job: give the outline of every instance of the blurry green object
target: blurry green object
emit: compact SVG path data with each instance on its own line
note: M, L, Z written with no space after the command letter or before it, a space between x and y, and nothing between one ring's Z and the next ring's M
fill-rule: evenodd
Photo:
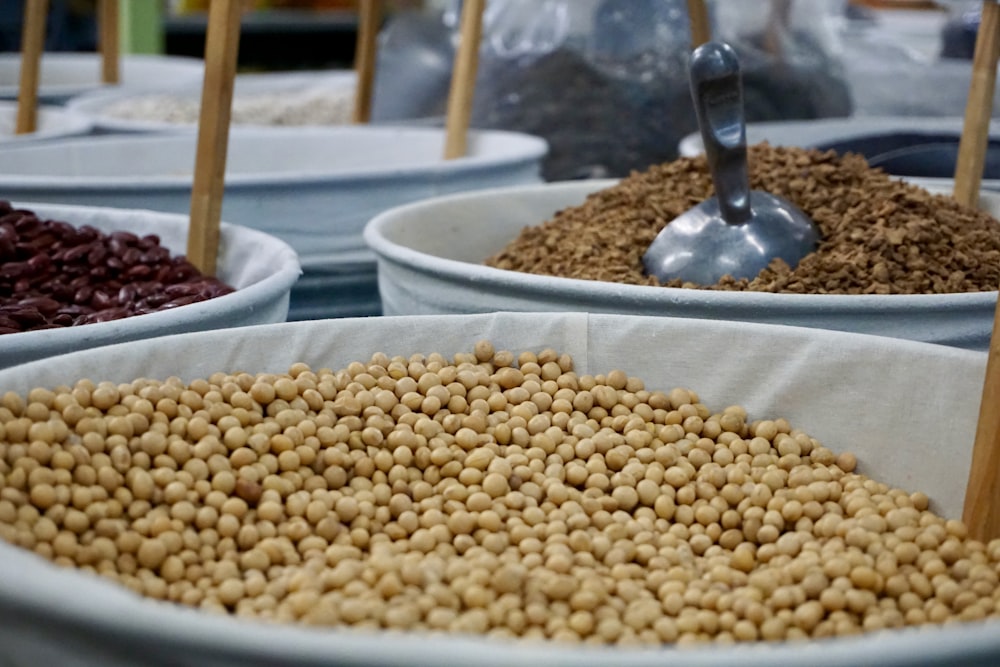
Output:
M164 41L163 18L164 10L163 3L158 0L142 0L138 2L131 0L119 0L119 15L120 47L121 53L161 54L164 50Z
M45 52L92 52L97 50L97 32L95 2L86 0L50 0L46 29ZM160 54L164 52L164 30L163 26L164 4L161 0L119 0L119 14L120 50L123 53ZM19 51L21 34L24 0L0 0L0 51L10 52Z

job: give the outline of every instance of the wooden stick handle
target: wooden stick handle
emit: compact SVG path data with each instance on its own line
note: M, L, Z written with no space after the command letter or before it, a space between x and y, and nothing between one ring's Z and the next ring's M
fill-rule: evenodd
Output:
M687 4L691 37L691 50L711 40L711 34L707 8L704 0L687 0Z
M995 312L979 414L963 511L963 519L968 528L970 536L984 542L1000 537L1000 299ZM987 143L990 114L995 83L997 59L1000 48L1000 5L991 0L984 3L974 57L973 78L959 152L954 196L968 206L976 205Z
M118 0L98 0L98 26L99 48L101 56L101 81L106 84L118 84L120 79L119 62L119 12Z
M464 156L467 151L467 136L471 115L482 30L482 18L485 7L485 0L464 0L462 8L459 49L456 55L447 107L446 126L445 159L452 159Z
M206 275L214 275L218 252L220 223L234 81L238 54L242 0L212 0L209 11L205 53L205 72L201 101L197 149L191 200L190 221L187 250L187 259Z
M381 0L360 0L358 33L355 57L355 69L357 77L357 86L354 104L353 123L369 123L371 116L371 110L374 86L377 35L382 13Z
M980 185L984 168L995 87L997 66L1000 55L1000 6L993 0L983 2L982 15L975 47L970 88L957 158L953 196L958 202L970 207L977 207Z
M995 312L993 326L971 463L963 510L963 519L967 526L971 537L985 542L1000 537L1000 300Z
M44 46L49 0L25 0L24 5L18 102L15 132L19 134L34 133L37 128L37 116L40 63Z

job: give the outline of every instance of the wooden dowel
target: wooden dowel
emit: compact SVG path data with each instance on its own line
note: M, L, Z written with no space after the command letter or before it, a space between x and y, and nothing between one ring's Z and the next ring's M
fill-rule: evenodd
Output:
M40 63L44 46L49 0L25 0L22 33L18 104L15 130L17 134L34 133L37 128L38 91L40 74Z
M963 518L971 537L984 542L1000 537L1000 300L995 312L971 463L963 510ZM954 197L968 206L976 206L988 139L989 121L995 83L1000 27L1000 5L991 0L984 3L974 57L973 77L959 151Z
M205 71L201 101L196 158L192 190L187 255L188 260L207 275L215 275L219 241L219 232L234 81L238 55L242 1L238 0L212 0L209 11L205 51Z
M381 0L359 0L359 20L357 42L354 65L357 78L357 85L354 104L353 123L369 123L371 116L371 110L374 86L374 80L377 36L382 14Z
M476 79L478 71L478 60L482 29L482 19L486 0L464 0L462 7L459 48L455 60L448 100L446 122L445 159L452 159L464 156L467 151L467 137L471 114Z
M977 207L980 185L984 168L995 87L998 58L1000 54L1000 6L993 0L988 0L983 3L981 20L975 46L970 87L956 164L953 196L959 202L970 207Z
M985 542L1000 537L1000 300L995 312L979 414L971 464L964 502L963 517L971 537Z
M687 0L687 6L689 18L689 24L691 36L691 50L711 40L711 34L707 8L704 0Z
M120 79L119 60L119 13L118 0L98 0L98 23L99 49L101 56L101 81L106 84L118 84Z

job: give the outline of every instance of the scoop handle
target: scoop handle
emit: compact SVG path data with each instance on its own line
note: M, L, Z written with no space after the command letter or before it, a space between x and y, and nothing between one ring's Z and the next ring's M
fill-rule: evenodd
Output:
M716 193L722 218L729 224L741 224L751 217L750 196L742 84L738 56L729 45L719 42L706 42L691 53L689 69L691 93L709 167Z

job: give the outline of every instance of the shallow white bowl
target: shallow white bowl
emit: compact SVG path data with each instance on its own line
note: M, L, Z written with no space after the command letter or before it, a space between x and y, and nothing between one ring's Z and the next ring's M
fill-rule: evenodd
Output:
M282 372L298 360L319 367L339 368L379 351L396 354L469 351L477 339L490 338L499 349L538 351L548 346L573 355L578 373L602 373L617 368L642 378L650 388L690 387L710 406L743 405L754 418L784 417L835 451L851 450L858 456L859 470L885 482L930 495L934 509L951 518L959 514L967 476L986 354L892 339L809 329L726 322L570 313L505 313L488 315L350 319L293 323L182 335L101 348L0 371L0 387L19 392L71 383L82 377L119 382L176 375L188 381L219 371ZM744 644L726 647L619 649L537 642L517 643L467 636L433 637L251 622L146 600L109 581L54 565L32 553L0 543L0 644L11 665L173 665L206 667L283 665L294 667L329 665L416 667L445 666L661 667L674 664L696 667L848 667L877 664L892 667L979 667L1000 664L1000 621L895 631L814 642ZM927 401L927 386L934 386L934 401Z
M589 193L612 186L616 181L588 181L516 187L437 198L400 207L375 217L365 229L365 240L378 256L378 280L384 315L503 311L582 311L775 323L881 335L975 349L988 347L997 292L944 295L812 295L700 290L643 286L535 275L484 266L482 262L505 247L526 226L538 225L563 208L581 204ZM1000 195L984 193L981 204L995 216L1000 214Z
M539 181L538 165L547 148L543 140L522 134L496 131L471 132L469 156L448 161L442 159L444 133L441 129L349 126L325 128L234 128L229 141L223 218L280 236L293 246L302 258L366 250L360 232L371 215L396 205L440 194L491 186ZM196 140L195 132L169 135L134 135L77 139L51 144L10 148L0 153L0 190L10 198L123 207L141 207L181 213L189 209Z
M123 103L137 103L152 96L159 97L166 96L195 105L199 105L202 90L200 80L183 85L165 85L158 87L139 90L134 88L99 90L77 96L67 102L67 107L88 118L98 130L109 132L158 132L194 129L197 123L175 123L152 119L124 118L108 112L115 105ZM309 94L353 98L353 92L356 85L356 75L352 70L339 71L281 72L254 74L238 74L234 81L234 105L239 105L241 99L250 101L255 97L281 94L300 99Z
M43 53L40 64L38 97L40 102L58 104L66 103L71 97L93 90L120 87L134 87L175 85L201 81L205 65L201 59L176 56L122 54L119 63L120 83L114 86L101 82L101 56L95 53ZM20 79L20 53L6 53L0 55L0 99L16 100L18 96L18 83Z
M37 108L36 132L21 134L16 134L18 102L0 100L0 145L28 143L41 140L87 135L93 128L92 122L84 115L58 106L42 105Z
M212 299L167 310L109 322L0 335L0 368L79 350L88 350L102 345L180 333L270 323L284 322L287 316L290 290L301 272L295 253L287 244L272 236L245 227L222 223L217 277L235 288L235 292ZM186 246L188 220L186 216L141 210L128 210L78 206L63 206L18 202L17 207L29 209L42 217L68 222L76 226L89 225L104 231L130 231L139 235L157 234L173 254L184 254Z
M467 157L443 161L444 133L442 129L362 126L287 128L233 128L229 143L222 219L273 234L290 244L310 270L323 270L325 265L334 265L340 256L363 260L373 292L375 259L362 240L362 228L375 214L397 205L443 194L482 188L540 182L540 162L547 148L543 140L524 134L494 131L471 131ZM0 191L11 199L160 210L181 213L188 212L196 143L196 132L153 135L134 134L86 138L0 151ZM329 291L330 317L342 314L336 290ZM376 302L353 314L370 314Z

